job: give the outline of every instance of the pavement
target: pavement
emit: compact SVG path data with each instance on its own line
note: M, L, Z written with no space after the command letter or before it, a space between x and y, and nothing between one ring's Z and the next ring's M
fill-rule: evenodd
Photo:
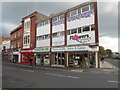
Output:
M110 63L106 61L103 62L105 63L100 62L100 68L90 68L84 69L80 68L76 68L70 67L72 68L68 67L64 68L66 67L53 67L39 66L32 66L24 64L20 64L16 63L14 63L24 67L30 67L34 68L43 69L50 70L50 69L54 70L58 70L72 72L89 72L100 73L104 73L115 72L119 70L117 67Z

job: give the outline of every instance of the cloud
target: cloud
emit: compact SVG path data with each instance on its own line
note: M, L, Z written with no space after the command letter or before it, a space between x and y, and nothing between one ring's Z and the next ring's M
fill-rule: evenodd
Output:
M104 46L106 50L107 49L110 49L114 52L118 52L118 38L113 38L106 36L102 37L98 40L100 40L99 44L100 46Z
M15 29L16 26L17 28L17 24L11 23L12 22L8 22L6 23L2 23L2 35L5 35L3 36L8 37L10 35L10 31ZM4 30L3 31L3 29L4 29ZM7 33L6 34L6 32L7 32Z

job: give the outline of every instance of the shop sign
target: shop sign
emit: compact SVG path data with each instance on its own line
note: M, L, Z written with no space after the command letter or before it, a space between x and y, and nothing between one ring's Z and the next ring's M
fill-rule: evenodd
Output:
M67 44L69 45L80 44L91 43L95 43L95 32L94 31L90 31L90 32L79 33L67 36L68 40L67 38Z
M57 52L62 51L84 51L88 50L88 46L81 46L77 47L68 47L56 48L52 48L53 53L54 52L59 51Z
M33 53L34 51L34 49L28 49L24 50L26 49L22 49L21 48L20 53Z
M50 48L46 47L48 48L36 48L35 47L34 52L49 52L50 50Z
M19 52L13 52L13 54L17 54L18 56Z

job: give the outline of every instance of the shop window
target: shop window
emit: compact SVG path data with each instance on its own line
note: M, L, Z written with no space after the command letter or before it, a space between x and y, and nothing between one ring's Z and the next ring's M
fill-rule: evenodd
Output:
M91 4L90 6L90 10L94 9L94 4Z
M88 11L89 11L89 5L82 8L82 13Z
M78 33L81 33L81 27L78 28Z
M95 29L95 25L91 25L91 31L94 31Z
M71 34L77 33L77 29L73 29L72 31L71 29Z
M78 14L81 14L81 8L78 8Z
M64 18L64 15L60 15L59 18L61 20L65 19Z
M73 10L72 12L71 10L71 16L73 16L77 14L77 10Z
M83 28L83 32L90 31L90 27L88 26L84 27Z

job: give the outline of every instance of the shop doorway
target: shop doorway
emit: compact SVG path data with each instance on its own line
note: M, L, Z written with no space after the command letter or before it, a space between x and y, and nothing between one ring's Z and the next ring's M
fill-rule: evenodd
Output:
M52 62L56 65L64 65L65 55L64 53L55 53L53 54L54 58L54 62Z

